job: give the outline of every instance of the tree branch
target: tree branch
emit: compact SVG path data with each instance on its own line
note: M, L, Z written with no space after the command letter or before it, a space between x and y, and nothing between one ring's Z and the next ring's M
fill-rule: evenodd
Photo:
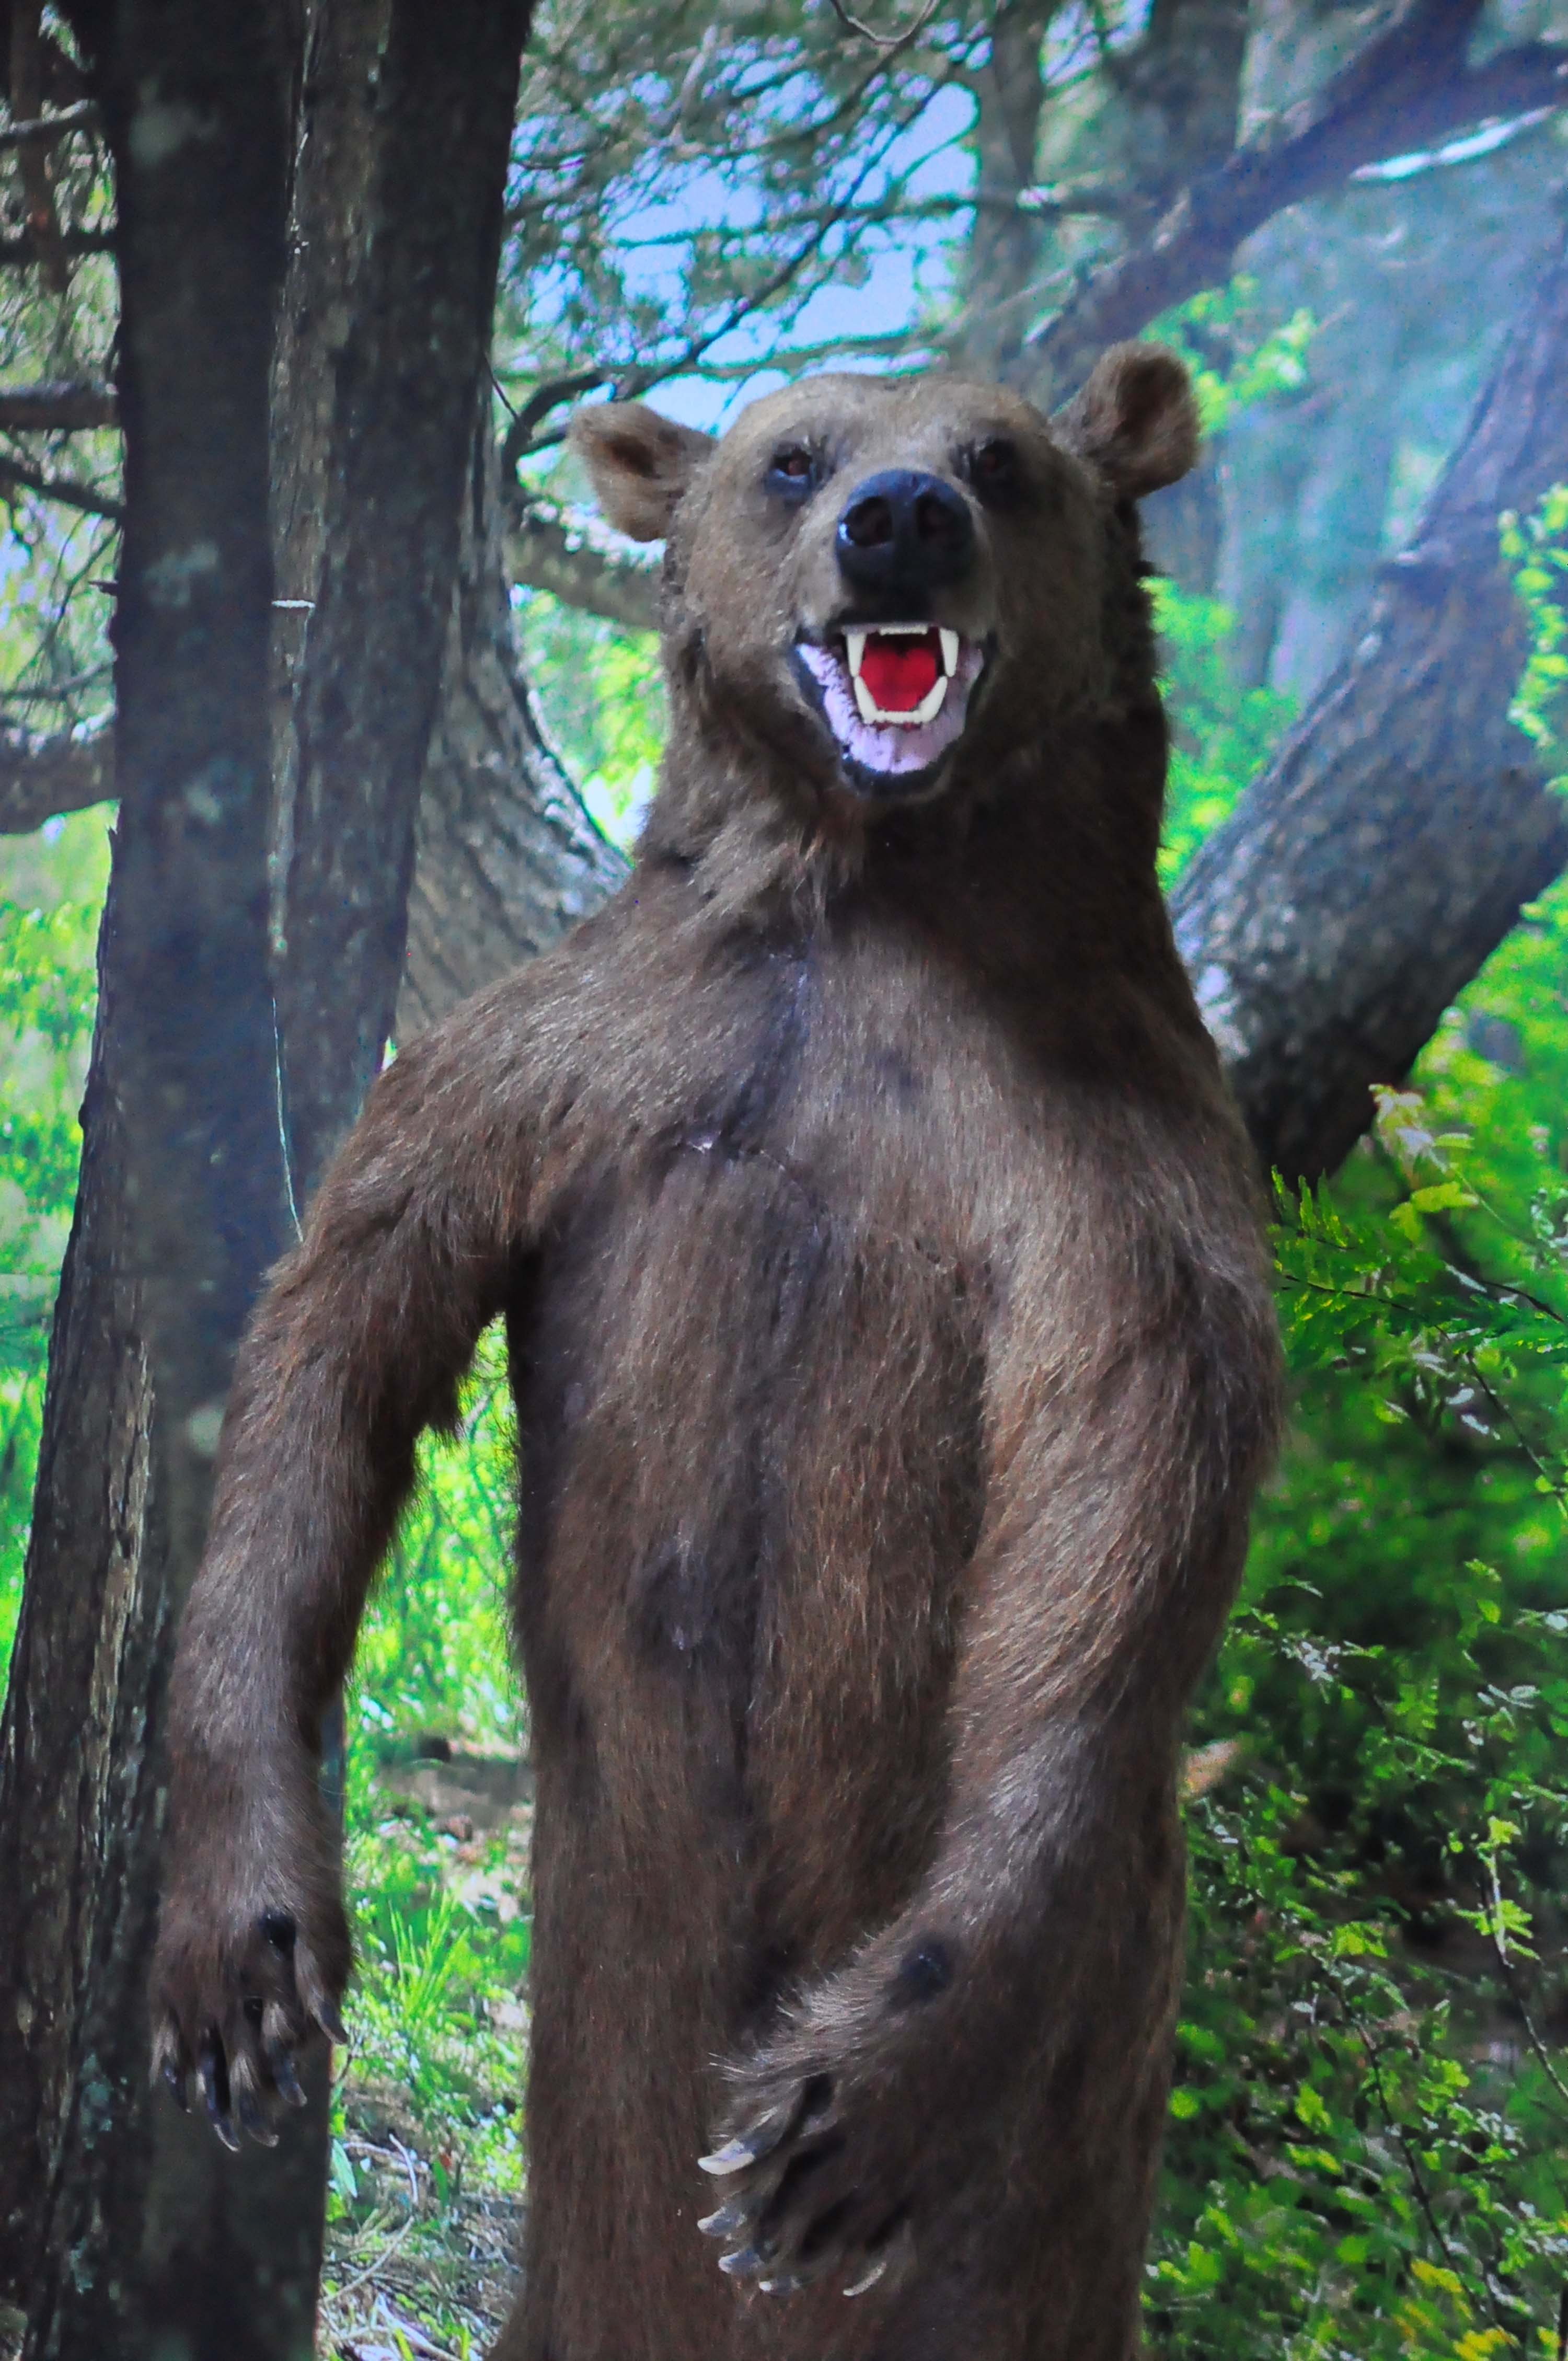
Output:
M547 591L566 604L634 630L656 630L659 566L656 556L636 553L594 518L531 494L525 500L510 492L507 500L506 557L513 582Z
M1024 380L1036 398L1058 402L1071 394L1104 346L1135 335L1154 318L1199 290L1227 279L1236 247L1277 212L1344 181L1358 167L1432 145L1441 136L1486 119L1520 115L1568 103L1568 45L1535 41L1500 53L1473 71L1464 67L1465 48L1481 11L1481 0L1407 0L1392 25L1311 98L1290 109L1182 192L1142 245L1091 274L1058 313L1029 338L1023 363Z
M0 149L50 143L71 132L80 129L96 129L100 121L99 109L93 101L82 101L54 115L21 121L0 128Z
M68 257L114 252L116 232L112 225L66 229L60 232L61 247ZM31 265L39 259L38 245L31 233L25 230L18 234L0 237L0 267Z
M0 499L7 489L26 489L86 513L117 522L123 519L123 503L90 486L69 479L56 478L0 453Z
M46 430L68 432L116 424L118 416L115 394L109 385L87 381L43 381L37 384L0 389L0 430Z
M35 241L43 280L55 294L63 294L69 281L69 267L61 241L60 227L52 189L50 148L47 143L28 141L20 147L18 159L27 203L27 227ZM12 108L25 119L38 119L41 110L42 0L12 0L8 90Z
M29 833L50 818L113 798L115 794L113 721L112 715L67 731L46 735L16 728L0 728L0 835Z

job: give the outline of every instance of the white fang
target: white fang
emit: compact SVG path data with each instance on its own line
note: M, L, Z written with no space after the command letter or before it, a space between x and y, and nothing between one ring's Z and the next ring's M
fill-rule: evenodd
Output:
M871 636L926 636L933 627L924 622L883 623L873 627L846 626L844 634L847 658L857 708L862 720L872 726L912 729L931 722L942 709L949 682L957 667L960 642L958 632L946 627L938 627L942 669L925 698L916 708L892 711L878 707L861 675L866 640Z

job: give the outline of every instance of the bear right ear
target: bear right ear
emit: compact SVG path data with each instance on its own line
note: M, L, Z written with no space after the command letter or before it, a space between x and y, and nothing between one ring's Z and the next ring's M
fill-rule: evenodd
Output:
M598 501L608 522L618 531L641 543L666 536L675 509L699 468L716 448L712 436L667 419L642 403L616 401L579 409L571 421L567 440L587 467Z
M1159 346L1128 342L1112 347L1101 357L1081 390L1052 421L1062 439L1100 471L1118 496L1137 500L1182 478L1196 462L1201 438L1199 412L1187 369L1176 354Z

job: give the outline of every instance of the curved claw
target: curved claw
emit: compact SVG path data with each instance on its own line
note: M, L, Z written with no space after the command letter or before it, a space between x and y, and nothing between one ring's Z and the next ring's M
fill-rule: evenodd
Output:
M698 2230L707 2236L722 2239L730 2237L745 2226L754 2209L739 2201L730 2201L696 2224Z
M238 2094L236 2104L241 2128L261 2146L271 2147L279 2144L280 2134L250 2091L241 2090Z
M286 2049L279 2048L267 2054L268 2070L280 2094L286 2103L293 2108L303 2108L308 2103L306 2094L300 2082L291 2057Z
M221 2048L214 2043L210 2043L203 2048L198 2071L209 2119L221 2143L233 2153L239 2153L240 2140L235 2129L230 2112L227 2070Z
M313 2013L318 2023L331 2042L339 2047L348 2047L349 2036L335 2003L324 1999L314 2004Z
M773 2152L803 2124L826 2115L831 2104L831 2086L827 2078L820 2076L804 2083L784 2102L767 2110L747 2127L730 2137L721 2148L698 2159L699 2168L711 2176L720 2177L739 2172Z
M728 2277L741 2279L755 2279L767 2266L767 2257L753 2245L724 2254L718 2257L718 2269Z
M721 2149L697 2158L699 2169L710 2176L727 2176L742 2170L762 2154L767 2152L766 2147L755 2147L745 2139L739 2136L729 2139Z
M186 2088L186 2075L172 2058L165 2060L161 2068L161 2075L166 2086L182 2113L190 2114L190 2102Z

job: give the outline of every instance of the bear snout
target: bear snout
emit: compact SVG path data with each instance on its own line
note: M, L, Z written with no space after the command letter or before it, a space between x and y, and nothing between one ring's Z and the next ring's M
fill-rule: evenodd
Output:
M975 561L976 533L970 508L962 495L936 474L902 468L883 471L865 479L851 491L839 518L834 547L840 573L854 590L885 598L897 594L918 595L961 581Z

